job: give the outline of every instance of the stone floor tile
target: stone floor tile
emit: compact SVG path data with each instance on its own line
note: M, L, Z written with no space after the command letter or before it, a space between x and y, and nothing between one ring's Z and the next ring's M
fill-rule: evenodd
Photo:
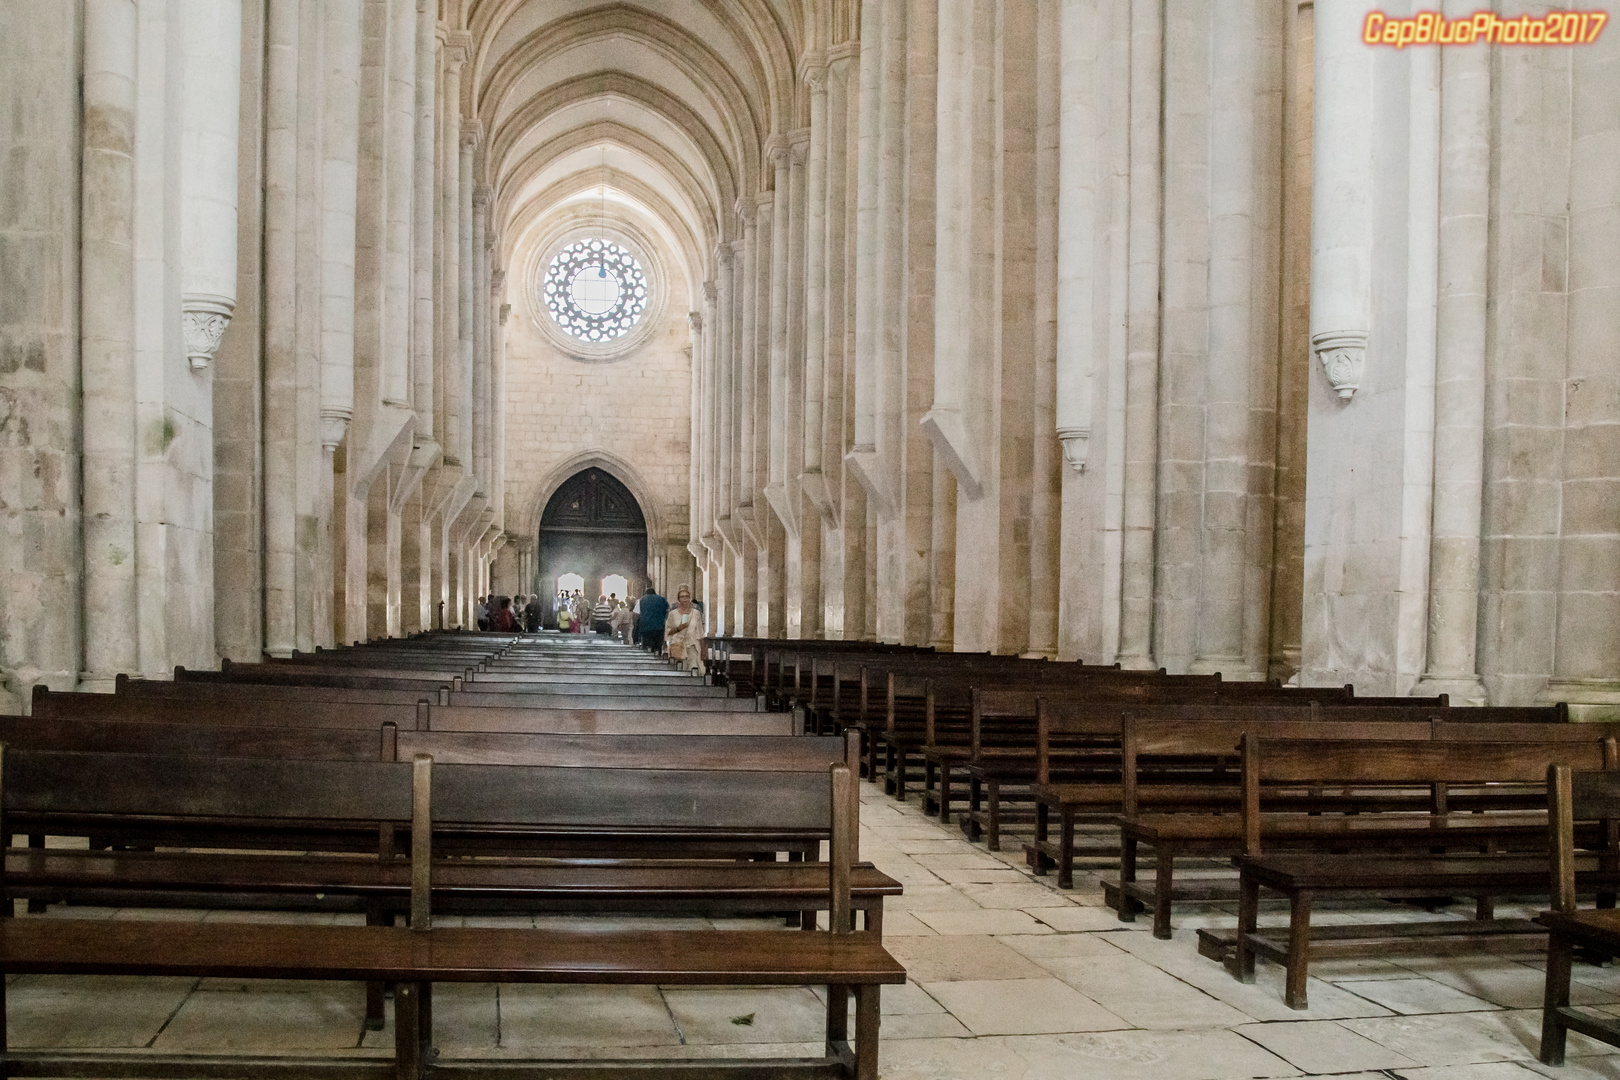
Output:
M1542 1065L1537 1061L1518 1063L1533 1076L1543 1076L1560 1080L1620 1080L1620 1055L1591 1056L1567 1060L1564 1066L1555 1067ZM1498 1077L1482 1077L1481 1080L1498 1080ZM1511 1080L1527 1080L1523 1077L1514 1077ZM1417 1080L1431 1080L1426 1076ZM1505 1076L1499 1080L1510 1080Z
M1007 871L1018 879L989 884L965 883L958 886L959 891L981 907L989 908L1028 909L1032 913L1053 908L1069 909L1075 906L1062 895L1030 880L1014 871Z
M1512 1023L1515 1013L1500 1012L1445 1014L1343 1020L1344 1026L1406 1056L1421 1065L1456 1065L1503 1061L1529 1061L1535 1058L1535 1048L1539 1042L1539 1012L1536 1016L1535 1037L1527 1040L1521 1026Z
M1111 956L1037 958L1038 963L1069 985L1139 1029L1170 1029L1226 1027L1245 1023L1249 1018L1237 1009L1135 957L1117 951Z
M502 984L499 999L499 1043L505 1049L539 1055L563 1054L558 1047L599 1046L625 1047L678 1045L681 1039L661 993L654 987L615 987Z
M905 890L905 894L885 900L886 912L890 910L913 911L975 911L980 910L977 904L956 889L946 885Z
M1051 1034L1119 1029L1129 1027L1127 1022L1055 978L1040 978L1003 981L963 981L923 984L924 989L975 1035Z
M881 1038L885 1041L895 1039L972 1038L972 1033L953 1016L943 1011L936 1014L909 1014L883 1018Z
M228 991L199 991L190 995L152 1045L159 1051L277 1054L359 1047L365 1012L365 993L359 983L333 983L318 991L256 990L252 992Z
M1403 978L1390 980L1362 980L1344 984L1344 988L1398 1013L1407 1014L1424 1014L1483 1011L1500 1007L1488 1001L1427 978Z
M997 863L986 865L931 868L931 872L947 884L958 886L973 884L1031 884L1026 876L1016 869Z
M1110 935L1090 934L1037 934L997 936L997 940L1038 963L1045 958L1112 957L1124 955L1118 947L1109 941Z
M998 935L1055 933L1051 928L1037 921L1027 913L1014 909L979 909L970 911L936 911L914 910L913 915L941 935Z
M885 1017L903 1015L935 1014L944 1012L945 1008L914 981L899 985L883 987L881 995L881 1014ZM850 1008L853 1017L854 1002L851 996Z
M910 855L951 852L957 850L964 841L955 840L941 834L929 838L917 837L906 837L893 841L895 847L900 851Z
M913 981L930 983L970 979L1006 980L1043 977L1047 972L997 939L987 936L936 936L886 940L885 945L892 956L907 968L908 974Z
M1223 966L1196 954L1194 935L1179 931L1173 940L1159 940L1146 933L1112 934L1110 942L1221 1000L1256 1020L1289 1021L1390 1015L1387 1009L1314 977L1308 981L1308 1010L1291 1010L1282 1000L1283 969L1275 964L1258 964L1254 984L1239 983Z
M1402 1080L1531 1080L1539 1075L1531 1063L1509 1062L1445 1066L1434 1066L1394 1070L1394 1075ZM1589 1076L1580 1076L1584 1070L1579 1066L1571 1066L1572 1070L1568 1075L1570 1080L1592 1080ZM1564 1076L1565 1072L1560 1068L1557 1075Z
M1414 972L1440 983L1506 1008L1521 1009L1539 1008L1545 995L1545 968L1505 960L1499 957L1454 957L1450 958L1413 958L1404 965ZM1616 994L1583 983L1571 981L1571 1002L1576 1005L1600 1005L1620 1002Z
M189 978L148 978L105 976L53 976L21 975L7 982L6 1020L9 1045L16 1049L70 1048L124 1048L145 1046L155 1037L191 992L197 980Z
M918 1038L906 1039L885 1038L880 1045L879 1062L881 1080L1052 1080L1074 1080L1073 1076L1060 1078L1059 1074L1032 1071L1028 1062L1001 1039Z
M1006 1044L1027 1063L1026 1080L1075 1080L1079 1078L1105 1080L1245 1080L1249 1078L1297 1076L1299 1069L1230 1030L1182 1032L1123 1032L1006 1039Z
M1066 907L1042 907L1028 910L1030 914L1039 921L1061 932L1130 930L1133 926L1145 929L1145 925L1120 922L1113 910L1098 906L1080 906L1072 903Z
M686 1044L776 1043L824 1038L827 1013L822 1002L806 988L794 987L688 989L665 989L664 998Z
M1354 1070L1383 1070L1415 1065L1409 1058L1352 1031L1333 1021L1304 1021L1246 1025L1235 1030L1308 1074L1336 1073Z
M907 911L886 911L883 918L883 932L884 938L911 936L933 936L936 932L916 918L913 914Z

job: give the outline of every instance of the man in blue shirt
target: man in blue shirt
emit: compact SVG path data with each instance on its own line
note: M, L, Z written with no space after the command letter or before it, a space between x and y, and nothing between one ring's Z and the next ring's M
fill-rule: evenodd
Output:
M662 652L666 622L670 606L666 599L657 594L653 586L649 584L640 602L637 622L640 644L656 655Z

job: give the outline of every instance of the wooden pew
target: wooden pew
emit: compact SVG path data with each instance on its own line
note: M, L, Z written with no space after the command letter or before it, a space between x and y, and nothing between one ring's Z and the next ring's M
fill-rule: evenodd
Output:
M433 855L440 814L455 820L490 811L476 790L486 782L476 771L503 767L441 766L422 755L409 765L369 763L349 779L359 782L322 800L323 811L394 816L409 807L411 843L410 929L389 927L238 926L206 922L177 937L161 923L16 919L0 920L0 972L165 975L396 981L396 1056L390 1071L353 1058L345 1066L318 1060L241 1060L204 1064L236 1076L339 1075L432 1077L439 1068L431 1044L431 985L440 981L670 983L741 985L828 985L827 1054L814 1074L877 1080L878 986L904 982L904 970L887 955L875 933L854 933L849 886L858 800L847 766L833 765L819 797L787 798L778 773L776 798L737 802L736 773L716 787L669 773L666 793L674 795L694 825L726 814L767 830L818 828L832 838L825 893L832 923L827 932L433 930L432 909L438 891ZM123 1069L104 1058L67 1052L4 1052L0 1070L22 1076L48 1068L71 1075ZM196 1075L197 1061L166 1055L142 1055L140 1067L145 1075ZM457 1069L476 1067L480 1075L533 1075L547 1066L538 1063L456 1062ZM707 1062L701 1075L760 1074L759 1062ZM13 785L43 763L26 761L19 771L7 760L0 805L10 804ZM265 795L234 786L236 800L249 809L262 803ZM849 1045L846 1007L851 988L856 1001L855 1043ZM405 770L412 779L407 789L388 770ZM654 1065L621 1065L618 1072Z
M1535 932L1542 928L1516 919L1313 928L1310 915L1315 898L1525 894L1547 889L1547 814L1434 814L1414 838L1411 824L1350 819L1308 825L1325 840L1335 831L1357 845L1355 855L1272 853L1261 846L1268 826L1262 822L1267 786L1285 784L1369 787L1444 784L1538 783L1554 763L1588 771L1617 767L1615 740L1415 743L1344 743L1321 740L1264 740L1246 734L1243 744L1244 853L1237 858L1241 895L1231 966L1238 979L1251 982L1257 954L1286 965L1285 1002L1293 1009L1308 1007L1306 985L1311 957L1432 951L1442 941L1457 947L1508 933ZM1508 836L1524 844L1539 840L1540 851L1529 854L1440 854L1371 856L1381 824L1388 832L1387 848L1478 844ZM1290 925L1282 932L1259 929L1257 922L1260 889L1281 892L1290 902ZM1210 956L1225 951L1220 934L1201 934L1200 949Z
M1598 909L1577 908L1577 890L1612 888L1620 870L1620 855L1615 846L1615 823L1620 820L1620 777L1612 771L1578 771L1565 764L1554 764L1548 773L1551 908L1536 917L1549 934L1539 1058L1544 1065L1563 1066L1569 1029L1611 1045L1620 1045L1620 1021L1570 1006L1571 973L1578 949L1604 956L1620 955L1620 911L1615 910L1612 895L1600 895ZM1595 855L1578 855L1577 822L1595 825L1603 839Z
M308 701L238 701L228 698L197 700L35 691L35 715L47 718L72 718L145 723L190 723L267 729L281 727L373 729L390 722L407 729L438 730L627 734L789 735L802 733L792 714L675 709L507 708L496 706L433 706L422 700L415 707ZM664 699L647 698L645 704L656 705Z

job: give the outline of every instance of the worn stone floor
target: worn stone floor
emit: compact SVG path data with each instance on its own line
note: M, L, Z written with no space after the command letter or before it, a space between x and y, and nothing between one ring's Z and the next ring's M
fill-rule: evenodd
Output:
M906 885L886 915L885 940L910 973L909 985L884 990L881 1071L884 1080L1210 1080L1328 1075L1356 1080L1529 1080L1539 1074L1578 1080L1620 1080L1620 1053L1572 1034L1569 1066L1552 1070L1535 1062L1543 978L1537 950L1448 958L1410 957L1319 963L1309 989L1311 1009L1297 1013L1282 1005L1280 969L1262 962L1256 984L1244 986L1195 951L1194 926L1234 923L1230 909L1178 910L1175 940L1155 941L1142 922L1123 925L1102 905L1096 870L1077 874L1077 889L1064 892L1026 872L1014 841L998 857L921 815L915 800L901 805L867 785L863 791L862 854ZM628 1057L819 1054L821 1003L810 990L575 988L479 985L436 989L436 1039L443 1056ZM8 981L11 1046L218 1052L371 1054L390 1046L393 1031L362 1033L363 996L359 985L22 976ZM44 917L331 920L342 916L57 908ZM1620 968L1576 966L1575 1001L1620 1015ZM1321 922L1447 917L1374 903L1320 911ZM688 920L686 925L769 926L765 920Z

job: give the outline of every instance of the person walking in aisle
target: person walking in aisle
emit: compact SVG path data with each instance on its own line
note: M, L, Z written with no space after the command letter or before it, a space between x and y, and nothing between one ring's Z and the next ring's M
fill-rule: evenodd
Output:
M694 607L691 587L684 584L678 588L676 595L677 604L668 614L665 626L665 633L670 657L685 670L701 676L706 672L703 655L703 618L701 612Z
M663 650L665 625L669 612L669 602L658 594L653 586L649 584L639 603L639 612L637 624L641 646L656 655L661 654Z

